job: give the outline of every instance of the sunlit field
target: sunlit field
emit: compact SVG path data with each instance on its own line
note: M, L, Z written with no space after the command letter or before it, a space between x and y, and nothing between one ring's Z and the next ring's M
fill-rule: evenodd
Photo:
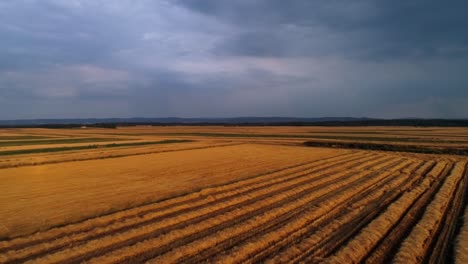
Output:
M170 126L162 127L136 126L113 129L95 128L55 129L0 129L0 263L36 262L41 263L132 263L148 261L158 263L384 263L443 263L448 257L455 260L466 255L467 225L460 225L463 215L467 184L467 156L450 154L452 150L464 151L468 146L468 128L363 127L247 127L225 126ZM385 151L364 149L371 146L412 146L405 152L399 147ZM304 142L313 142L329 147L311 147Z

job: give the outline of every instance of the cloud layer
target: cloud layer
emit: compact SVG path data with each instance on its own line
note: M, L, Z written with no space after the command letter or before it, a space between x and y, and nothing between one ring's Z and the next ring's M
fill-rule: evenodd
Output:
M132 1L128 0L8 0L0 2L0 119L96 117L155 117L170 116L193 117L262 116L339 116L468 118L468 34L467 2L455 0L451 2L419 0L395 2L380 0L339 1L219 0Z

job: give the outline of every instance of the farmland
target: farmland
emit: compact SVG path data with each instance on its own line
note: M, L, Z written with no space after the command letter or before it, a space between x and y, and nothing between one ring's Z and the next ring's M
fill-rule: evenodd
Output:
M468 223L463 221L468 177L468 156L451 154L452 149L462 153L468 146L468 129L460 128L365 127L244 127L198 126L138 127L111 129L98 128L78 129L0 129L0 263L141 263L390 263L467 263ZM359 149L367 145L398 146L388 151ZM328 147L307 146L304 142L318 142ZM351 143L357 148L343 148ZM417 153L423 148L426 154Z

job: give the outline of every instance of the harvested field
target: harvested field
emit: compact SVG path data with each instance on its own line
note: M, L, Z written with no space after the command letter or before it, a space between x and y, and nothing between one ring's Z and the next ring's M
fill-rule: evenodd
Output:
M460 264L464 263L468 263L468 207L465 207L464 215L462 219L463 221L460 232L456 240L456 244L455 248L454 257L455 263Z
M9 156L6 158L0 159L0 168L5 168L25 166L31 166L55 163L60 163L74 161L79 161L99 159L105 159L148 154L185 150L209 148L240 144L242 143L224 142L198 142L200 141L188 142L184 141L179 143L146 145L112 148L91 148L84 151L75 150L71 151L61 151L49 153L42 153L39 155L35 153Z
M100 214L182 194L208 186L236 180L331 156L349 153L330 149L317 150L283 146L253 145L233 145L218 147L166 152L109 159L102 159L0 169L0 206L1 223L4 229L1 235L13 236L35 231L59 224L64 224ZM37 217L42 221L32 221ZM293 155L295 159L287 159Z
M410 154L402 152L306 147L294 140L279 141L267 138L254 145L255 140L193 137L180 137L191 142L153 146L135 145L112 149L51 153L0 157L0 164L17 164L0 169L0 252L0 263L289 263L444 263L455 260L463 264L466 257L466 222L460 229L457 225L463 212L468 180L468 161L464 156ZM141 142L159 140L172 128L157 128L154 136L145 128L128 128L118 132L122 138L132 135ZM104 129L88 129L90 139L110 132ZM366 130L347 130L349 135L362 135ZM213 133L230 129L239 134L239 128L216 128ZM280 128L289 133L300 133L298 128ZM435 129L434 133L456 134L445 129ZM35 155L43 164L27 163ZM68 134L68 130L53 130L57 136ZM205 128L195 128L190 133L206 133ZM370 133L396 133L387 129ZM178 128L173 128L173 133L181 133ZM74 130L73 137L82 132ZM258 132L251 127L248 133ZM300 128L309 133L311 128ZM418 134L409 130L402 133Z

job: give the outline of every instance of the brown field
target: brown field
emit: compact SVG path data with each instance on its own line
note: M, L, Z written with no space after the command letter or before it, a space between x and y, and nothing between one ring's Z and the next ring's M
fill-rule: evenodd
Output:
M0 263L230 263L444 263L448 262L467 263L468 216L463 217L468 179L467 156L330 148L305 147L302 143L309 140L424 146L447 149L468 147L468 128L360 127L272 127L172 126L168 127L133 127L113 129L0 129Z

